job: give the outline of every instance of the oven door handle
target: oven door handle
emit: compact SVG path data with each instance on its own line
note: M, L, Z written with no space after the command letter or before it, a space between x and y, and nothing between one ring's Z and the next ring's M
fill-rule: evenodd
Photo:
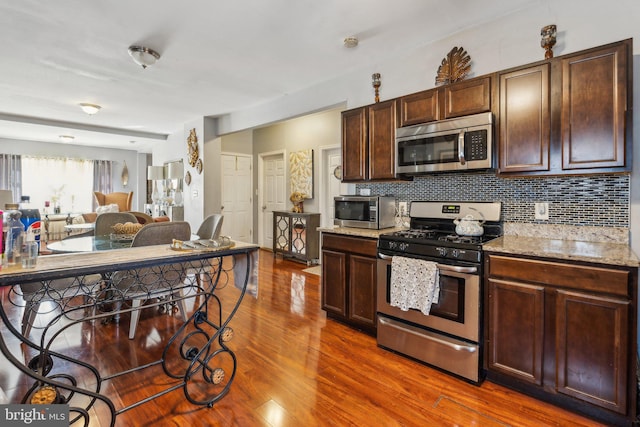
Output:
M442 264L438 263L437 265L438 269L444 271L448 271L460 273L466 273L473 274L478 272L478 267L473 267L455 266ZM393 257L382 253L378 253L378 257L383 260L392 260Z
M457 351L466 351L470 353L473 353L477 351L477 346L471 345L463 345L447 341L432 334L417 332L407 325L407 327L399 322L380 316L378 318L379 323L386 326L397 329L403 332L415 335L421 338L433 341L444 346L452 348Z

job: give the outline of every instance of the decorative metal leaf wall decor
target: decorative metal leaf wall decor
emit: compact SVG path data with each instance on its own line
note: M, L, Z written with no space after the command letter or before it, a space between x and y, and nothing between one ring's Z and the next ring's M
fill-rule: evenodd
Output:
M188 163L194 168L199 157L198 140L196 134L196 129L194 128L190 130L189 136L187 139Z
M450 84L464 79L470 71L471 68L470 63L471 59L467 52L461 47L454 47L443 60L437 72L436 80L436 84Z

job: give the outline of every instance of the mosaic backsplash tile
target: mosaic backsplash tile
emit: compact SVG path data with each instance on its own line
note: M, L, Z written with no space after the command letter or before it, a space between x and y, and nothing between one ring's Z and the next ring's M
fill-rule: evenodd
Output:
M548 224L561 224L585 226L629 227L630 203L630 176L613 174L581 176L500 178L491 172L472 172L468 173L440 174L416 177L412 182L379 183L357 184L355 190L370 189L372 194L393 195L400 201L493 201L501 201L503 221ZM549 221L534 220L534 202L549 202Z

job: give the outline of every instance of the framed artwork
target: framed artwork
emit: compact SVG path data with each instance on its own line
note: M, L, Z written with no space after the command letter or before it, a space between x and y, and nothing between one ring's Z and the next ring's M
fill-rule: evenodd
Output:
M299 193L303 195L305 199L313 198L313 148L290 153L289 158L290 185L291 193Z

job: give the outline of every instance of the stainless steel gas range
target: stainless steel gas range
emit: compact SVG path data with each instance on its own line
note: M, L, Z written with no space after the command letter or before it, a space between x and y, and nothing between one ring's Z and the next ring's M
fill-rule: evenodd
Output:
M421 202L411 202L410 207L410 229L381 235L378 242L377 341L379 346L411 357L476 383L482 382L482 266L483 261L482 244L502 235L501 203ZM428 315L418 308L401 307L391 295L404 285L400 274L393 275L393 265L397 268L406 258L424 261L418 266L436 267L437 293L437 303L431 303ZM457 234L455 220L470 218L470 214L481 227L481 235L469 236ZM418 270L415 275L420 276L423 272Z

